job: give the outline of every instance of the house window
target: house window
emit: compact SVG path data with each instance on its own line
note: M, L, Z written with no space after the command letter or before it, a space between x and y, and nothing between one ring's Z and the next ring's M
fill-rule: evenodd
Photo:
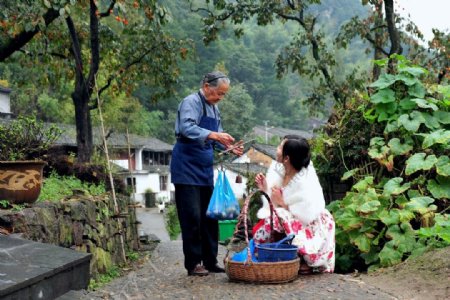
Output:
M160 185L160 189L161 191L165 191L167 190L168 180L168 176L166 175L162 175L159 177Z
M136 178L134 177L130 178L129 176L127 179L127 188L128 186L130 190L134 193L136 193ZM132 190L132 189L134 186L134 190Z

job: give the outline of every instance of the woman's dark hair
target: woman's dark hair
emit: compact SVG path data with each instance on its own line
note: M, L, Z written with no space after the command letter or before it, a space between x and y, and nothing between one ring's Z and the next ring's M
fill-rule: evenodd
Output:
M224 82L230 83L230 81L228 77L223 73L219 71L212 71L214 72L207 73L203 78L201 84L202 85L206 83L213 87L217 87L219 84L219 83L223 81Z
M287 135L282 139L286 140L283 146L282 153L283 157L289 156L290 162L295 169L299 171L303 168L308 167L311 158L310 147L308 141L304 138L300 136L296 135Z

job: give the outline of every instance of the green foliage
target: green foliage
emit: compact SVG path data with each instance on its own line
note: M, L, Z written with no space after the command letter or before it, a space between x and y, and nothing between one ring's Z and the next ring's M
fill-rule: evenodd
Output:
M131 251L128 251L126 255L128 260L131 261L137 261L139 258L139 253Z
M83 190L93 196L102 194L106 192L104 184L95 185L84 182L74 176L61 176L52 171L49 177L45 179L41 191L38 201L44 201L48 200L53 201L59 201L64 198L72 195L74 189Z
M88 289L91 290L96 290L102 287L116 278L118 278L121 274L120 268L114 264L107 272L103 274L99 274L96 279L92 278L90 280Z
M19 117L18 119L0 124L0 140L2 141L0 144L0 160L7 161L44 159L43 158L46 152L59 137L62 131L54 125L48 126L32 117Z
M448 153L450 140L448 118L450 118L448 96L432 90L423 85L419 77L426 72L421 68L413 65L403 57L395 56L397 63L395 72L391 74L384 74L370 86L374 89L369 106L364 114L370 122L384 126L384 135L372 137L368 151L368 155L379 164L380 172L362 178L353 170L345 174L345 178L354 176L359 180L342 200L333 202L329 206L336 220L336 236L338 269L345 271L351 270L356 264L361 263L373 268L390 266L399 263L409 256L422 252L431 247L449 246L450 223L447 214L450 185L449 170L450 166ZM377 62L382 65L386 64L386 60Z
M174 205L169 205L167 208L165 216L166 222L166 228L168 232L170 239L173 240L177 239L181 232L176 206Z
M0 206L3 208L8 208L10 204L8 200L0 200Z

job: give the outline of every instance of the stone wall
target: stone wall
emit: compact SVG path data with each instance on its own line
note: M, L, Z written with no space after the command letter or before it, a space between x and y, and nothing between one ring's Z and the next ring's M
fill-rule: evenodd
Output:
M89 195L74 196L59 202L42 202L36 203L30 208L25 208L20 211L0 210L0 228L8 231L12 234L17 234L26 239L57 245L92 254L91 266L91 277L106 271L114 264L119 264L123 263L120 241L120 226L122 229L126 251L138 250L139 245L136 215L134 207L128 205L128 198L117 196L121 212L119 216L114 216L113 202L108 193L104 195L93 197Z

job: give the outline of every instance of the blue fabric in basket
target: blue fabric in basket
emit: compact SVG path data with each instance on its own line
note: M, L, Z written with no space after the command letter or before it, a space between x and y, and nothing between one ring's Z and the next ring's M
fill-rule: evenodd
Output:
M258 261L256 257L255 256L255 246L254 241L252 238L249 242L249 247L247 247L243 250L240 252L235 253L232 258L232 261L237 262L245 262L247 259L247 249L250 248L250 251L253 263Z

